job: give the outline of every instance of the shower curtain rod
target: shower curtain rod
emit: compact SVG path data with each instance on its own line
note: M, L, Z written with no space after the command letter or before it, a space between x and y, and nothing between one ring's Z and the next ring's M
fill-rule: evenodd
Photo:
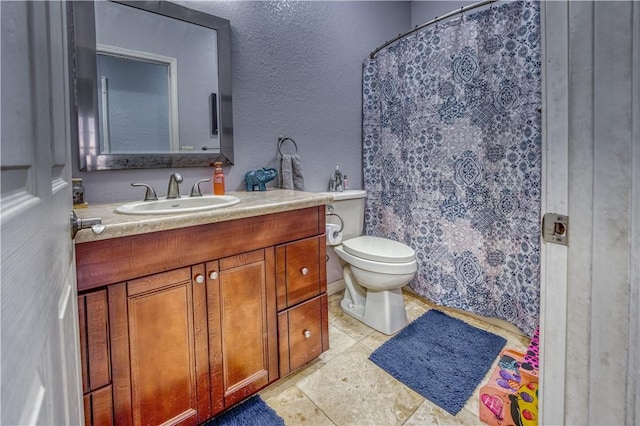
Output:
M485 0L461 8L448 13L440 17L437 17L432 20L417 26L414 28L404 33L400 34L396 37L386 42L382 45L370 53L370 58L373 59L376 54L384 48L405 37L421 29L443 20L479 7L492 3L499 1L500 0Z

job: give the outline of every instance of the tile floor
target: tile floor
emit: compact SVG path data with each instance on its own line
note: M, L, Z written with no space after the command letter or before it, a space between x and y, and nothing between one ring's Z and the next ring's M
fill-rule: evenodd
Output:
M482 425L478 417L478 399L477 390L459 413L454 417L398 381L367 359L370 353L391 337L378 332L342 312L339 305L343 291L329 296L329 326L330 348L318 358L282 380L260 392L261 397L284 419L287 425L385 425ZM507 347L525 351L529 343L527 337L456 310L440 307L436 307L451 316L461 319L472 325L507 338ZM404 295L409 322L436 306L412 293L406 291ZM488 375L494 370L496 360Z

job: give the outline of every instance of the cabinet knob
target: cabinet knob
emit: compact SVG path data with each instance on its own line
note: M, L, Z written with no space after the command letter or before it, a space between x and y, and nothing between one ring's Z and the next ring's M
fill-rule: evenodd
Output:
M308 268L304 267L301 270L302 275L307 275L309 271Z
M311 332L311 331L305 329L303 332L304 337L308 339L309 338L310 338L312 333Z
M209 275L210 279L215 280L218 278L218 272L214 271L211 271Z
M201 274L199 274L195 276L195 282L199 284L204 283L205 279L205 277Z

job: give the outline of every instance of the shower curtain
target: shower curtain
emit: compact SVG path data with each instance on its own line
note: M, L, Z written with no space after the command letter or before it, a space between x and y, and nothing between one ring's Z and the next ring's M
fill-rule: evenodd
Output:
M419 294L439 304L509 321L531 336L538 326L539 306L541 178L541 61L539 4L535 2L509 2L423 29L382 50L363 65L363 159L364 185L368 193L365 216L366 234L404 241L416 251L419 269L410 285Z

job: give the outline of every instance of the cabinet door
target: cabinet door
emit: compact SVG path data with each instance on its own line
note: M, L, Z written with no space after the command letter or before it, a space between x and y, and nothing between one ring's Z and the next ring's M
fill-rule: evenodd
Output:
M83 400L84 404L85 426L109 426L114 424L113 413L112 388L110 385L89 393L85 394Z
M207 290L209 317L210 355L213 409L214 413L232 405L254 393L277 378L277 329L276 322L274 257L273 248L254 251L207 263Z
M78 296L79 325L83 389L83 393L94 391L110 384L111 380L110 373L110 365L108 339L108 328L107 297L106 290L101 290Z
M116 424L148 425L153 424L196 424L210 418L209 389L209 375L207 359L207 332L206 322L204 264L149 276L109 287L109 303L111 334L114 407Z
M112 413L113 409L112 402L111 371L110 367L107 294L107 290L100 290L78 296L78 305L81 357L84 399L84 408L85 422L86 426L95 425L105 426L113 424Z

